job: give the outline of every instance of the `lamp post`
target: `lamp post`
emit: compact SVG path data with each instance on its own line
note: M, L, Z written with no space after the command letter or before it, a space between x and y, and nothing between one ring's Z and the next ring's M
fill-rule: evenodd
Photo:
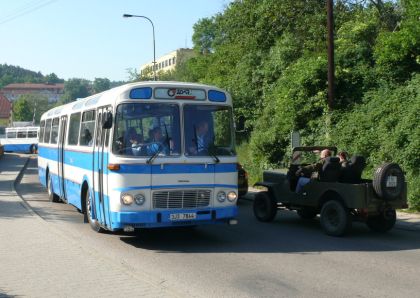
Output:
M124 14L123 16L124 18L135 17L142 18L146 19L151 23L153 32L153 63L154 79L156 82L156 66L155 49L155 34L154 25L150 18L146 17L147 16L136 15L128 14Z

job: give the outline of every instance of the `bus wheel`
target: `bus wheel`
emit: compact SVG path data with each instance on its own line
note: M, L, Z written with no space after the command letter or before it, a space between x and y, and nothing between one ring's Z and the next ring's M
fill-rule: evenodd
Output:
M47 183L48 198L50 202L59 202L59 196L54 193L53 191L53 187L52 182L51 175L48 174L48 185Z
M33 144L31 145L29 150L31 154L34 154L36 150L35 147L35 145Z
M100 233L104 232L104 230L99 224L97 220L92 218L92 201L93 199L91 195L89 190L87 190L85 196L85 207L84 222L88 222L91 228L96 232Z

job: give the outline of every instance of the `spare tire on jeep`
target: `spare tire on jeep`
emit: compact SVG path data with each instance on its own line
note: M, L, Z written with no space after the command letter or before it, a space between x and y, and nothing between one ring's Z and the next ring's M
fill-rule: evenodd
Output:
M381 199L386 200L394 200L400 197L404 190L404 185L405 179L404 174L402 170L398 164L394 163L385 163L376 169L374 176L373 183L373 187L376 193Z

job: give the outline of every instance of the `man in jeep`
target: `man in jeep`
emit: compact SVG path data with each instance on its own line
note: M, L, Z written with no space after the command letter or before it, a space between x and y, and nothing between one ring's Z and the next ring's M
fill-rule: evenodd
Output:
M303 186L310 182L311 177L312 178L317 178L318 173L319 173L322 168L326 158L331 156L331 151L327 149L323 149L325 150L322 150L320 156L320 160L316 163L303 167L296 171L296 176L300 176L299 177L296 188L296 193L298 193L302 190Z

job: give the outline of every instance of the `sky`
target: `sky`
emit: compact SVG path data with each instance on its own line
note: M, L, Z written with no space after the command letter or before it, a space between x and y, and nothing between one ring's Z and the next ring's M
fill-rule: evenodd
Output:
M192 47L193 26L199 19L212 16L223 11L232 0L12 0L0 0L0 63L18 66L47 75L54 72L60 79L83 78L90 80L97 78L107 78L114 81L128 80L127 68L139 69L140 65L153 61L153 44L152 25L144 18L123 18L122 14L145 15L153 21L155 29L156 59L161 56L178 48Z

